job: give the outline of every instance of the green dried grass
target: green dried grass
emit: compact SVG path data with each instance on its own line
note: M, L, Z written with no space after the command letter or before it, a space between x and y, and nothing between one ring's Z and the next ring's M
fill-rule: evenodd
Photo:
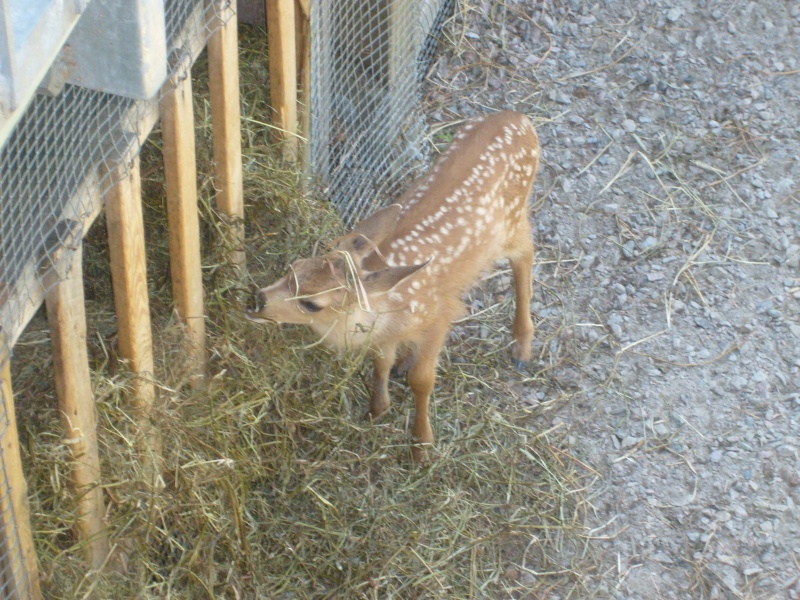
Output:
M164 489L152 494L136 459L136 429L126 391L131 381L118 366L113 343L115 326L102 224L88 238L88 316L106 500L118 570L87 574L72 533L75 500L66 482L66 449L60 439L45 318L32 322L14 357L15 382L31 494L35 542L47 597L304 598L544 597L554 589L564 597L589 597L583 586L588 544L582 525L586 505L580 490L585 470L565 452L558 430L546 431L546 411L524 411L518 397L527 390L550 385L546 372L526 379L508 372L512 294L482 286L472 295L485 305L479 317L459 322L442 358L432 411L437 440L429 465L412 464L408 448L412 403L404 382L392 382L394 409L377 425L365 421L370 371L361 357L339 357L319 346L305 328L252 325L241 317L247 290L220 258L226 254L212 200L209 114L202 81L196 81L197 111L210 376L205 390L192 390L180 359L181 328L171 312L163 189L158 134L152 136L142 156L150 288L160 401L155 420L163 438ZM248 266L255 282L264 283L284 271L286 264L342 232L331 207L301 193L300 175L279 161L267 127L265 38L263 32L241 31ZM194 74L201 80L204 67L199 63Z

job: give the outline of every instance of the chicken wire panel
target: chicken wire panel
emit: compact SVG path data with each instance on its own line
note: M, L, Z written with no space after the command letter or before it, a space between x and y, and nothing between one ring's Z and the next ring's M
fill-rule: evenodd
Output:
M134 129L130 123L124 122L135 102L121 97L67 85L58 97L36 96L0 153L2 184L0 188L0 270L3 286L15 293L9 294L0 311L4 331L13 331L22 317L22 309L33 291L32 287L54 266L52 258L61 247L68 251L80 239L85 219L98 203L97 195L114 182L98 173L97 166L106 160L115 165L121 158L122 131ZM83 184L89 176L100 178L92 190ZM32 266L35 270L34 277L26 277Z
M4 332L14 331L23 315L23 309L32 293L55 263L56 250L68 248L81 233L85 218L95 210L102 195L115 183L104 166L116 166L138 152L139 125L147 111L154 110L156 105L67 84L57 97L36 96L0 151L0 301L0 326ZM166 26L171 57L171 76L185 76L191 66L191 61L222 22L219 16L226 4L208 0L167 0L165 7ZM26 277L34 266L35 277Z
M455 0L344 0L340 2L316 2L312 4L311 105L311 153L312 169L325 194L338 208L346 225L352 224L372 209L394 199L427 162L428 154L423 144L426 129L421 107L421 85L433 53L442 23L454 10Z
M165 0L165 25L168 44L170 75L174 76L190 68L193 60L205 46L209 38L225 21L225 15L230 14L235 7L235 0Z
M14 340L30 315L29 306L36 293L40 294L45 281L54 281L66 274L60 269L80 242L88 215L96 213L106 191L117 182L112 174L139 152L140 126L149 112L157 109L157 102L140 102L119 96L67 84L56 97L36 96L0 149L0 368L9 355ZM171 77L186 77L191 66L193 57L197 56L209 38L223 22L219 15L228 14L229 2L210 0L166 0L165 10ZM27 597L29 589L15 589L16 582L30 583L23 563L16 518L7 499L10 491L6 462L3 455L0 470L0 597ZM0 447L5 447L10 422L4 404L0 404ZM54 272L58 277L47 277Z

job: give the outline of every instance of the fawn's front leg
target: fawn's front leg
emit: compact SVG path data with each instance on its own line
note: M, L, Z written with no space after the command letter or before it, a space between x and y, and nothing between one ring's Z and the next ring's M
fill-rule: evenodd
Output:
M440 325L418 346L414 364L410 368L408 375L408 382L415 399L415 417L412 433L413 438L411 449L413 462L424 462L427 457L426 448L434 443L434 436L429 420L429 399L434 387L436 375L435 371L440 350L444 343L449 324Z
M395 362L396 358L397 344L387 344L375 350L373 354L374 364L374 378L372 391L370 401L370 407L367 417L376 420L385 414L390 408L391 402L388 390L388 384L391 369Z

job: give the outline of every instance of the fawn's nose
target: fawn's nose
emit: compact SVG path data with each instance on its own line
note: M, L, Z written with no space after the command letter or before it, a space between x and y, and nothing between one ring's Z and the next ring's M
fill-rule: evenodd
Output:
M268 304L266 291L262 290L257 290L253 297L253 301L251 305L246 308L247 312L252 313L258 313L262 311L266 306Z

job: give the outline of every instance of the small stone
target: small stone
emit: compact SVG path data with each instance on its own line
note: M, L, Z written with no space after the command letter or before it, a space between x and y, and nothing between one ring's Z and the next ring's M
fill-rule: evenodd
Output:
M615 203L609 203L602 206L602 210L607 214L613 215L614 214L619 211L619 204Z
M773 308L774 304L773 299L766 299L768 300L761 301L756 303L756 312L760 314L760 313L764 313L768 311Z
M648 273L646 277L647 277L648 281L653 282L658 281L664 279L665 275L663 272L659 271L652 271Z
M637 126L636 122L631 119L625 119L623 122L622 126L625 131L629 133L632 133L636 131L637 127Z
M624 449L628 449L634 447L640 443L641 439L637 437L631 436L625 436L621 442L621 447Z
M672 564L675 562L667 555L661 551L656 551L652 556L653 560L663 564Z
M627 258L633 258L635 255L635 243L630 239L629 241L622 245L622 251L623 255Z
M571 104L571 99L565 93L555 89L551 89L548 93L548 98L553 101L559 104L566 105Z
M697 326L704 329L713 329L713 323L708 319L704 317L694 317L694 321Z
M649 249L657 245L658 239L652 236L648 236L641 244L641 249L645 250Z
M667 20L673 23L677 22L683 14L683 10L677 7L673 7L667 12L666 16Z
M731 380L731 384L735 389L740 390L744 388L747 384L747 379L740 375L736 375Z
M670 431L668 427L664 423L658 422L653 427L654 432L660 437L666 437Z
M723 455L723 454L722 450L717 449L717 450L712 451L709 457L709 459L711 462L716 464L721 462Z
M727 511L723 510L716 512L716 518L719 522L724 523L728 522L732 517L731 513Z
M590 254L583 257L580 262L582 269L589 269L593 266L597 258L595 254Z

